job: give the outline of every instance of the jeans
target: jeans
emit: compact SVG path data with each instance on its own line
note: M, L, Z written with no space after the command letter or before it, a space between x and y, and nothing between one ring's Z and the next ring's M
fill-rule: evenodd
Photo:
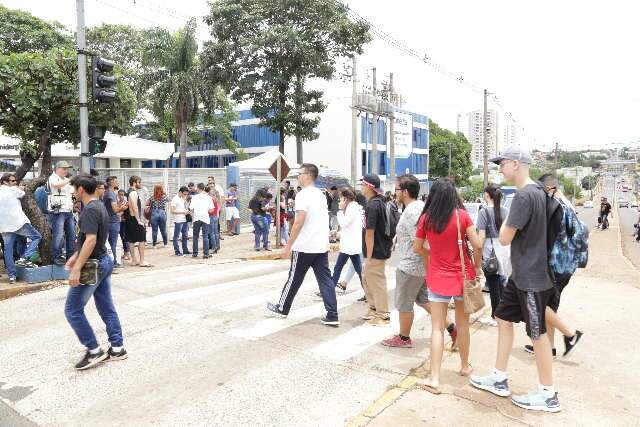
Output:
M120 230L119 232L123 248L123 252L128 253L130 252L129 244L126 239L125 232L125 224L127 224L124 221L120 222Z
M50 215L52 230L52 255L54 259L58 258L62 256L62 250L63 240L65 243L66 257L70 258L75 250L75 220L71 212L62 212L64 213L52 214Z
M203 251L205 256L209 256L209 224L202 221L195 221L193 224L193 255L197 257L198 251L198 242L201 229L202 230L203 244Z
M25 223L21 228L14 232L2 233L2 237L4 241L4 256L5 264L9 277L16 277L16 271L14 257L14 249L16 242L19 237L28 238L30 242L22 254L19 252L21 258L29 259L35 252L41 239L40 233L29 223Z
M185 254L189 253L187 244L188 242L188 237L189 223L185 222L181 223L174 223L173 245L175 254L178 255ZM182 244L182 253L178 244L180 234L182 234L181 240Z
M485 272L486 284L489 289L491 305L491 317L494 318L496 310L502 297L506 278L500 275L487 275Z
M337 285L343 268L347 261L351 260L354 270L358 275L362 286L362 266L361 261L360 254L350 255L340 252L337 259L333 272L332 281Z
M255 249L260 249L260 245L261 237L263 244L264 248L268 248L269 244L269 226L266 218L267 217L255 214L251 214L251 220L254 227L255 241Z
M93 296L97 311L105 324L110 344L115 347L123 346L122 328L113 301L111 293L111 275L113 268L113 262L109 256L105 255L99 260L98 281L97 285L81 285L69 288L65 306L65 316L81 343L89 350L97 348L98 344L93 330L86 317L84 309L89 299Z
M285 221L281 224L280 230L281 228L281 241L285 244L287 244L289 239L289 230L288 223L289 222Z
M219 216L210 216L209 237L209 246L210 250L216 251L220 249L220 241L219 220Z
M109 223L108 234L108 241L112 251L115 264L118 264L118 260L116 252L117 241L120 234L120 222L113 222Z
M163 244L166 246L168 244L167 233L167 223L166 225L167 218L166 211L159 209L152 209L151 214L151 221L150 219L152 230L152 243L154 247L156 245L157 241L158 228L159 228L163 240Z
M351 262L348 267L347 271L345 274L344 279L347 283L351 281L356 272L353 263ZM361 267L364 263L364 258L362 254L359 255L360 261L360 262Z

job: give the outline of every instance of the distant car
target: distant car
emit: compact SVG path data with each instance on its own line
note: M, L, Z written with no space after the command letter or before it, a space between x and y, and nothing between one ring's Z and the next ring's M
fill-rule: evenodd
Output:
M584 202L583 207L586 208L593 208L594 206L594 205L593 201L589 200L588 200Z
M477 224L478 215L481 208L482 209L484 204L480 203L464 203L464 206L467 211L472 219L474 224Z
M625 207L629 208L629 201L627 200L622 199L618 200L618 207L620 208Z

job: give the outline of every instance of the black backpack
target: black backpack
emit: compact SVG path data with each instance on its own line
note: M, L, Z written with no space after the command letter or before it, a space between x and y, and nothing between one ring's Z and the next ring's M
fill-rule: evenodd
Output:
M397 207L395 203L391 202L387 202L384 207L385 211L385 237L391 240L396 236L396 228L400 218L400 214Z

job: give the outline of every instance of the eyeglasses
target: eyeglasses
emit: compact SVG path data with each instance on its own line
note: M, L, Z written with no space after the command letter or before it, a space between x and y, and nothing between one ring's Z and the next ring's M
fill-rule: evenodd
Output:
M17 182L17 180L15 179L12 179L8 180L8 182Z

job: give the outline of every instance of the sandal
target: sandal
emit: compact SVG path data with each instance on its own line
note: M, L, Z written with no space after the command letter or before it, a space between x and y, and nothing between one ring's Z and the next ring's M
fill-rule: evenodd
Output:
M442 392L439 387L440 386L435 386L431 384L429 384L430 380L431 379L426 379L425 382L418 382L417 387L427 391L435 395L440 395Z
M461 376L465 376L466 377L470 376L473 371L473 366L470 364L468 364L467 368L463 370L462 368L459 372L460 377Z
M153 265L149 263L144 263L146 264L140 264L137 266L146 268L153 267Z
M340 282L336 284L336 287L342 290L342 293L345 294L347 289L347 285L346 282Z

